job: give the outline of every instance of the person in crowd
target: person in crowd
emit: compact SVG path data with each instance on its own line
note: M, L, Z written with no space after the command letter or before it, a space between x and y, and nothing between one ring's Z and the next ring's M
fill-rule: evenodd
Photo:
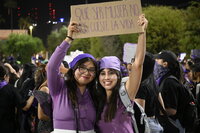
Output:
M14 86L9 84L9 69L6 69L6 68L1 62L0 67L0 126L1 132L8 133L17 133L18 129L17 125L16 124L15 115L16 108L21 109L25 111L29 109L33 101L34 97L32 96L26 101L24 101L18 91L13 87Z
M190 60L189 59L185 62L185 66L184 64L183 68L184 82L183 83L188 90L192 92L194 96L196 95L195 92L196 88L195 90L195 83L193 82L192 73L192 66L195 64Z
M179 100L181 96L181 86L182 78L181 74L182 74L180 65L175 54L171 51L166 50L162 50L155 58L156 62L154 68L154 75L156 82L160 88L164 103L166 112L176 123L179 129L180 133L184 133L185 131L180 122L177 115L179 111L178 108L179 107L181 103L180 104ZM178 82L175 80L171 78L167 78L171 75L177 78L180 82ZM162 82L165 78L166 78L166 79L162 86L162 89L160 86Z
M190 55L191 58L194 63L196 63L200 62L200 49L192 49Z
M121 65L122 78L123 77L127 77L129 73L128 74L127 63L126 62L122 62Z
M18 78L19 77L20 77L22 73L22 68L20 64L18 63L20 62L18 62L11 64L11 65L16 72Z
M70 68L65 75L65 78L62 78L62 74L59 70L61 64L67 51L70 46L73 39L73 32L79 32L78 23L74 22L70 22L68 29L68 34L66 38L56 49L49 60L47 67L47 78L49 90L52 99L53 117L53 121L54 133L62 133L66 132L74 133L78 132L89 133L94 133L94 126L96 118L96 111L94 102L96 97L94 96L95 92L94 93L96 82L95 80L97 71L97 65L95 59L92 55L88 54L81 54L74 58L69 64Z
M35 72L35 77L34 75L35 81L35 85L36 87L34 91L33 92L34 97L38 100L38 119L39 119L37 127L37 133L50 133L52 130L53 132L52 112L52 109L51 98L49 94L49 91L47 83L46 70L45 71L46 66L45 64L41 64L37 69Z
M127 66L128 75L129 75L131 71L132 63L128 63Z
M156 116L159 109L157 103L158 99L162 99L161 95L157 87L153 74L154 67L155 61L152 53L146 53L144 62L143 67L142 80L138 93L137 93L135 101L139 103L145 110L145 112L147 116L151 133L161 133L163 132L163 128L158 121Z
M37 70L36 70L34 78L35 78L35 85L36 87L34 91L33 92L34 97L37 99L38 103L38 118L39 120L37 130L38 133L49 133L52 131L53 131L52 107L52 103L50 94L49 93L49 89L47 84L46 69L47 69L45 64L40 64L42 65L38 66ZM60 71L61 74L64 78L64 75L68 70L61 62Z
M119 59L115 56L107 56L100 59L99 64L100 70L98 78L98 86L97 88L99 96L97 97L99 98L98 102L97 111L98 109L97 116L97 130L95 131L102 133L132 133L135 131L133 131L131 115L127 113L125 113L126 109L126 108L123 104L119 96L119 90L121 83L122 78L122 74L120 70L120 65L121 63ZM135 59L134 63L132 64L131 73L129 74L129 78L125 85L128 94L131 101L133 102L134 100L140 84L142 74L142 70L143 64L146 48L146 30L148 22L145 17L144 15L141 15L138 22L144 31L144 32L139 34L138 40L138 44L136 52Z
M67 63L63 61L60 66L60 69L59 67L61 77L65 78L64 77L67 72L68 72L69 68L70 67L66 64Z
M194 96L196 99L198 107L197 109L198 113L198 118L200 121L200 62L193 64L192 67L191 71L192 73L192 79L194 83L194 88L193 92ZM197 127L196 128L194 133L198 133L200 129L200 122L199 122Z
M192 79L195 84L195 86L200 83L200 62L198 63L193 64L191 69L192 73ZM196 94L196 93L195 92L195 94Z
M30 94L32 94L31 92L34 90L35 86L34 74L36 69L36 67L34 64L30 63L27 63L23 65L23 71L21 76L17 82L16 80L16 87L23 99L24 100L26 100L30 98ZM17 113L20 126L20 133L30 133L37 130L37 121L38 123L37 116L37 101L35 98L31 106L27 111L20 110L19 109Z
M23 94L29 92L29 90L33 90L35 88L34 77L34 73L36 69L36 66L34 64L30 63L27 63L23 65L23 70L22 74L19 79L20 80L16 81L16 86L22 96L25 97L27 96L27 94ZM26 90L23 90L23 86L27 85L25 84L29 84L29 86L30 87L26 88Z
M5 66L8 67L10 74L9 83L13 85L13 87L15 83L19 78L20 77L13 67L12 68L11 64L7 63L4 63Z
M69 68L69 65L67 61L62 61L63 64L65 68Z

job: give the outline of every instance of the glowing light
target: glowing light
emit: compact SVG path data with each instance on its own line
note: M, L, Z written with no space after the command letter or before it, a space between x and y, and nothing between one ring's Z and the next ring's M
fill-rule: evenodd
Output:
M64 22L64 18L60 18L60 22Z

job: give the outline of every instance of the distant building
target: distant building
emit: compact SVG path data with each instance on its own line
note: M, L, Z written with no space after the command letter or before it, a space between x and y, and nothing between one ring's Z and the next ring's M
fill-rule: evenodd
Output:
M10 34L14 33L15 34L28 34L28 30L15 30L17 29L13 30L3 29L5 30L0 30L0 40L4 40L8 38Z

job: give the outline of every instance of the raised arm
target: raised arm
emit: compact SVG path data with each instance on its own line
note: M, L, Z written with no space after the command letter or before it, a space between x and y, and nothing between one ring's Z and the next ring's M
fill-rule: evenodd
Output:
M145 18L144 14L140 15L139 18L138 22L139 26L141 26L144 32L143 32L139 34L137 47L135 57L132 57L136 59L135 60L132 64L131 69L131 73L129 75L129 79L126 83L126 88L129 96L131 100L134 100L140 84L142 75L142 69L145 55L146 49L146 31L148 23L147 19Z
M52 55L48 63L47 68L47 74L48 84L51 96L57 95L60 91L64 82L63 78L61 78L60 71L59 69L62 61L64 57L65 56L67 51L70 46L70 44L73 40L73 34L74 32L78 32L77 28L78 24L74 22L71 22L68 27L68 33L65 40L58 46Z
M13 67L8 63L5 63L3 64L9 68L11 73L15 74L18 78L20 77L18 73L17 75L17 73Z

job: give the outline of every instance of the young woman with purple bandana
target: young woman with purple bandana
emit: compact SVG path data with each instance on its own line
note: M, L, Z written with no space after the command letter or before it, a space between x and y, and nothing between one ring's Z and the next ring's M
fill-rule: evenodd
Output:
M89 54L83 54L76 56L70 64L70 68L63 79L59 70L60 65L70 45L73 40L73 33L78 31L78 24L74 22L71 22L68 27L68 35L64 41L58 46L52 55L48 63L47 72L47 77L48 85L52 99L53 105L53 119L54 133L94 133L94 126L96 118L96 112L93 100L94 99L93 92L95 89L95 79L97 70L97 66L95 60L93 56Z
M97 132L104 133L133 133L132 121L131 116L130 114L126 113L126 108L123 104L119 96L119 90L122 78L122 74L120 70L120 60L115 56L105 56L107 57L103 57L100 61L99 67L100 67L98 88L99 94L99 99L97 117ZM125 85L128 94L130 99L133 103L140 84L142 73L143 63L145 55L146 47L146 30L148 22L143 14L139 18L138 24L143 28L144 32L139 34L138 40L138 44L135 57L135 61L133 62L131 72L129 76L129 78Z
M181 124L179 120L179 114L183 111L179 108L182 103L181 99L182 95L182 91L183 91L181 86L182 82L182 74L181 67L177 59L177 56L172 51L166 50L164 50L160 52L160 53L156 55L155 60L156 62L154 68L154 77L161 92L163 98L165 109L170 118L171 118L175 121L177 126L179 129L179 133L185 133L185 129ZM163 126L164 130L165 133L169 128L168 126ZM181 82L177 82L175 79L171 78L167 78L169 77L173 77L180 81Z

